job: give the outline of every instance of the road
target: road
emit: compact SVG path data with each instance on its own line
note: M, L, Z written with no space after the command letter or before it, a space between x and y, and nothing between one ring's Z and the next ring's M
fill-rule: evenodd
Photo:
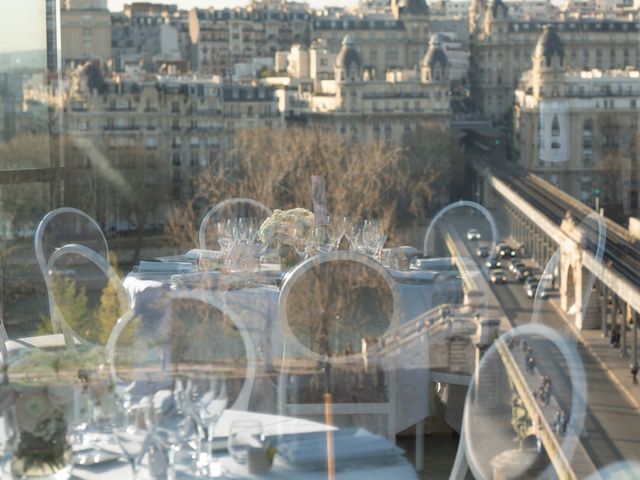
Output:
M578 351L584 367L587 381L587 415L585 424L586 432L582 439L583 446L598 469L613 462L624 460L640 460L640 414L628 404L590 353L578 341ZM493 292L501 304L506 315L514 326L531 322L534 301L527 297L521 284L508 274L509 282L503 285L492 285ZM536 355L536 361L540 370L551 376L553 383L553 392L562 408L569 412L571 395L567 364L557 351L551 351L547 348L544 355ZM481 216L452 216L447 222L454 226L460 235L464 236L468 228L476 228L480 230L484 239L489 239L490 230ZM568 335L572 335L562 317L548 301L543 301L540 317L542 323ZM476 242L469 242L464 238L470 251L475 253ZM475 258L480 265L484 260Z

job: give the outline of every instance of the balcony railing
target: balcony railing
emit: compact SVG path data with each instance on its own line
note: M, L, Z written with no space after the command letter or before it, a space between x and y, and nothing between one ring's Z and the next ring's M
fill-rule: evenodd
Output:
M136 125L118 126L112 125L108 125L104 127L105 132L106 131L136 131L140 130L140 127Z

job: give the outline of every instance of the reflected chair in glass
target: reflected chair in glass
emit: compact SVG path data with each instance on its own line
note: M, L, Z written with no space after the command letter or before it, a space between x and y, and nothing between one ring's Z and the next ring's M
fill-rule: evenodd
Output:
M470 208L474 209L484 216L489 226L491 233L491 243L489 255L489 260L495 257L495 248L499 239L497 226L495 220L490 212L483 206L475 202L464 200L460 200L444 207L436 214L429 224L425 232L423 244L423 254L425 258L429 257L429 253L433 247L431 243L432 234L439 221L445 214L451 210L462 208Z
M69 244L75 244L85 246L107 261L109 257L109 251L105 236L97 222L85 212L74 208L64 207L52 211L45 215L38 225L34 239L34 244L36 259L46 284L47 291L52 292L49 284L48 263L52 254L58 249ZM53 334L62 334L61 327L52 317ZM50 313L53 318L53 299L49 296Z
M114 382L121 385L147 380L154 372L162 379L171 381L179 377L222 375L226 379L231 409L247 410L254 381L256 365L255 351L246 326L226 308L224 300L203 290L166 291L149 305L136 304L135 308L120 319L110 335L107 345L111 376Z
M51 309L51 316L55 331L62 332L66 345L71 346L77 343L92 345L105 345L111 332L117 321L130 307L130 300L120 278L104 257L84 245L70 244L57 249L50 255L47 265L46 282Z
M244 218L254 218L260 222L267 218L272 214L272 210L261 202L247 198L231 198L223 201L210 208L204 217L200 225L198 237L200 249L209 250L213 250L217 239L217 233L215 229L216 223L222 220Z
M398 322L398 294L394 282L382 265L361 254L347 251L334 251L312 257L291 271L284 283L279 298L279 319L284 335L284 352L278 384L278 405L280 414L307 417L322 421L325 412L324 395L330 392L332 400L331 410L337 426L373 421L376 425L364 427L385 435L394 443L396 432L396 402L397 392L393 360L382 355L374 357L368 353L376 349L385 332L396 327ZM381 417L387 422L379 423Z

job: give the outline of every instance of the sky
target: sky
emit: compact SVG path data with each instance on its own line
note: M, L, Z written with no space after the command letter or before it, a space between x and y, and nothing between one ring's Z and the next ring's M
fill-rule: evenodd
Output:
M45 23L45 2L41 0L0 0L0 11L2 11L0 18L0 52L15 51L41 50L46 48L46 41L44 25ZM42 23L34 20L41 19Z
M194 7L205 8L212 6L220 8L239 6L243 6L249 3L249 0L152 0L156 3L162 3L177 4L180 9L190 9ZM342 6L351 6L357 4L357 0L308 0L312 7L318 7L331 5ZM136 0L108 0L109 9L113 11L121 11L124 4L131 3ZM6 0L0 0L0 1L8 1Z

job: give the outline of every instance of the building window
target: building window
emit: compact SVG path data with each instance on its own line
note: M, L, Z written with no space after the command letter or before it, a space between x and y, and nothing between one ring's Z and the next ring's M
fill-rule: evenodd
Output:
M551 127L551 149L560 149L560 128L558 116L554 114Z

